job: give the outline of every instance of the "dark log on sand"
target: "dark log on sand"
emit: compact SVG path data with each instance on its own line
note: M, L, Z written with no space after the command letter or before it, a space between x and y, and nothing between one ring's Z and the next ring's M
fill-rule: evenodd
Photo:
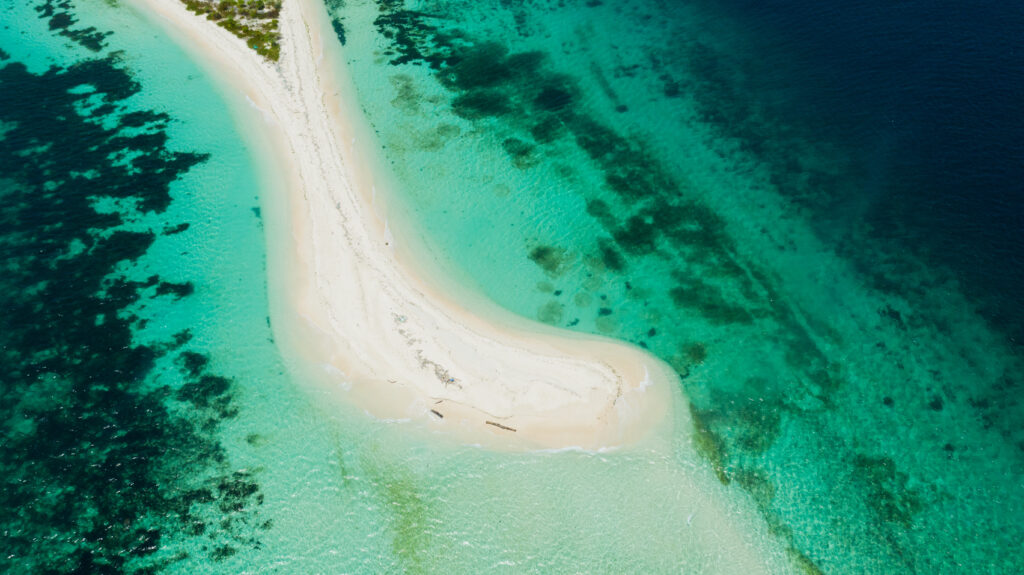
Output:
M496 422L490 421L485 421L486 424L494 426L507 431L516 432L516 429Z

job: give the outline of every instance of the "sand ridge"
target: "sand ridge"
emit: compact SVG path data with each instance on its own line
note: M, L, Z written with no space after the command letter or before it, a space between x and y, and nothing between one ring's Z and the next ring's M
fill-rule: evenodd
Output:
M562 331L517 317L477 298L455 293L422 276L423 262L410 262L407 250L395 249L396 235L380 205L369 169L351 153L355 140L331 99L339 96L324 57L320 7L294 1L285 2L281 15L281 60L276 64L265 61L228 32L186 10L179 0L136 0L167 22L232 88L244 94L261 137L269 138L287 190L286 234L270 239L287 243L281 264L270 268L286 274L285 303L274 316L275 334L311 363L322 366L329 388L378 417L412 419L484 444L531 448L603 448L634 442L665 422L678 391L675 377L667 366L646 352L621 343Z

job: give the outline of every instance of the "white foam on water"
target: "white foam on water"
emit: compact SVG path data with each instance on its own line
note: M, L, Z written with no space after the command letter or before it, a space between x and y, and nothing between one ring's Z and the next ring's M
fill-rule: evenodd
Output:
M640 384L639 389L642 391L653 384L650 375L647 365L644 365L643 368L644 376Z
M337 386L345 391L350 391L352 387L352 384L345 372L332 364L323 363L322 366L325 372L332 376L336 377L339 381Z
M258 105L247 95L244 96L246 100L250 106L260 112L263 119L266 124L270 125L274 125L275 121L272 115L263 108Z
M551 448L532 450L529 453L544 454L577 453L581 453L589 455L594 455L614 452L620 449L618 446L600 447L596 449L587 449L580 446L566 446L568 447L556 448Z
M385 418L376 416L368 410L363 410L364 414L375 421L394 424L408 423L413 420L410 418Z

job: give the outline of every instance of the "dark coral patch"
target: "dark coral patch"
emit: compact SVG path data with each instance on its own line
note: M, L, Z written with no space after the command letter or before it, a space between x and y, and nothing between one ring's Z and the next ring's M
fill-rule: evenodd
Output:
M211 406L216 399L227 393L231 385L231 381L225 377L208 375L204 375L197 380L185 384L176 392L176 398L182 401L186 401L191 403L197 407L203 408Z
M546 274L553 277L561 275L567 262L568 257L564 249L551 246L542 245L537 247L530 251L529 258L544 270Z
M550 116L544 118L530 128L529 131L534 140L541 144L550 143L556 140L560 136L564 128L564 124L556 117Z
M602 261L606 268L613 271L620 272L624 270L626 266L626 259L620 254L611 241L605 238L598 239L598 246Z
M163 214L172 201L169 185L206 156L168 149L167 115L149 111L125 112L126 100L141 89L114 57L33 73L17 61L0 64L0 195L0 256L6 267L0 278L0 353L2 392L0 419L5 442L0 454L0 528L5 534L0 572L81 573L156 572L176 561L172 555L156 560L156 549L172 547L180 537L199 533L213 541L234 540L242 527L208 528L197 517L213 513L200 485L222 473L226 455L213 432L222 413L230 413L231 391L218 393L217 381L193 380L206 367L198 354L181 359L186 384L202 387L210 404L221 404L197 417L172 408L174 391L166 386L177 378L153 378L159 358L189 342L191 333L183 329L166 341L144 346L137 341L132 326L143 323L132 307L159 292L185 298L192 292L191 283L163 282L158 274L139 281L124 275L157 239L156 230L184 229L184 223L166 221ZM40 12L60 35L72 29L74 16L60 13L71 4L66 2L41 3ZM96 211L94 198L122 200L123 211ZM140 221L146 212L154 219L153 230L124 229L124 221ZM252 494L243 519L252 520L258 494Z
M535 146L517 138L507 138L502 142L502 146L511 159L516 167L523 169L530 167L536 163L533 153Z
M508 80L510 73L507 60L508 50L505 46L494 42L488 42L470 49L460 50L456 56L449 59L448 64L441 79L452 88L464 91L492 88Z
M707 349L705 344L700 342L694 342L684 346L684 352L687 359L692 365L700 365L707 359Z
M455 114L466 119L479 119L487 117L500 116L508 113L511 109L511 102L507 95L495 90L475 90L456 97L452 102L452 109Z
M545 323L552 325L557 325L562 322L564 315L564 305L560 303L556 300L552 300L540 307L537 312L537 319Z
M105 39L112 33L100 31L94 27L74 28L78 21L72 13L72 4L70 0L48 0L34 7L41 18L47 19L49 29L93 52L99 52L106 46Z
M162 233L165 235L175 235L183 232L189 229L190 225L187 221L178 225L165 227Z
M858 454L853 460L854 479L866 483L871 494L867 499L868 506L882 522L895 523L904 527L910 527L914 517L924 506L924 502L920 494L910 486L911 480L907 474L898 470L893 460L887 457L874 457Z
M203 373L209 363L209 356L191 351L185 351L180 354L179 360L188 375L194 378Z
M681 308L689 309L697 312L713 325L740 324L749 324L753 322L753 317L747 309L729 302L719 288L695 278L690 278L683 281L681 285L670 290L670 296L674 304Z
M195 290L194 284L190 282L177 283L173 282L161 282L157 287L156 294L157 296L166 295L173 295L176 300L193 294Z
M645 218L634 215L629 218L624 225L619 227L613 231L613 236L620 246L626 251L633 254L645 254L654 250L661 231L650 221Z
M714 431L711 427L712 414L699 409L691 402L690 411L694 427L694 445L697 453L710 463L720 482L725 485L730 484L732 479L728 469L728 456L726 443L722 436Z
M588 199L586 206L587 213L596 219L607 228L614 228L616 219L608 203L599 199Z
M534 100L534 104L541 109L553 112L557 112L570 105L573 99L572 94L567 90L558 86L546 86L540 92Z

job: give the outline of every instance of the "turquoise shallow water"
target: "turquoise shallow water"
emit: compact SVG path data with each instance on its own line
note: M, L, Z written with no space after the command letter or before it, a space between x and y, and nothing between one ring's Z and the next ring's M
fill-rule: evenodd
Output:
M452 273L517 313L562 327L617 337L648 348L674 366L690 399L699 447L724 484L754 500L780 542L791 549L795 565L809 572L869 573L986 571L1009 574L1022 569L1016 550L1024 501L1017 390L1021 363L1018 347L984 320L950 271L876 235L867 216L896 152L893 140L880 140L866 153L834 125L814 126L828 111L785 107L814 103L787 74L799 68L801 54L759 50L766 41L732 14L708 7L647 2L373 2L327 2L363 107L420 231L406 240L420 243Z
M1020 359L976 314L954 280L928 264L872 243L855 224L835 243L808 209L820 184L857 187L869 176L843 141L810 133L772 113L772 100L786 101L788 87L748 95L751 39L730 17L691 5L662 14L652 3L328 3L360 101L400 185L399 196L421 227L404 235L422 241L439 266L513 311L559 326L617 337L646 347L673 365L693 402L692 421L675 427L668 445L605 453L492 453L424 433L413 424L376 421L305 384L313 375L275 350L267 303L264 242L258 164L234 124L233 100L160 31L124 5L84 0L77 2L0 3L0 188L3 223L3 346L2 413L4 434L0 564L5 572L417 572L723 572L737 556L736 540L709 535L702 501L722 497L728 510L760 518L771 534L748 525L771 573L1020 572L1021 470L1015 395Z
M769 543L741 518L757 517L743 498L726 499L721 510L706 504L722 497L722 488L693 452L689 429L679 428L669 444L618 453L492 453L398 422L377 421L304 383L313 374L276 351L267 303L263 216L277 202L262 198L257 163L234 124L237 95L226 94L161 31L126 5L86 1L28 4L4 2L0 59L3 105L0 141L4 260L2 333L5 369L2 382L4 448L0 450L4 572L187 573L508 572L718 571L732 567L746 548ZM780 550L757 562L783 570L786 559ZM740 535L708 534L725 517Z

